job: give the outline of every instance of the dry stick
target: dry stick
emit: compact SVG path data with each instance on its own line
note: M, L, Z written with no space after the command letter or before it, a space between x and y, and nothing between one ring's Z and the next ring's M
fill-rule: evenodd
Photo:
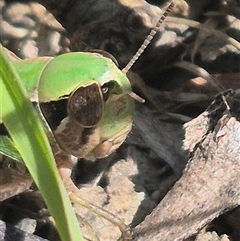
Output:
M206 80L206 81L214 87L215 87L218 92L224 91L225 89L222 84L213 77L204 69L199 66L194 64L190 62L184 61L180 61L182 62L177 62L173 64L173 66L178 67L184 69L185 69L190 72L193 73L197 76L199 76Z
M156 241L176 241L184 239L195 234L220 214L240 205L240 139L240 122L235 118L230 116L228 111L223 103L214 102L210 107L212 107L198 117L185 125L186 136L185 147L194 153L189 161L183 175L151 214L138 226L134 230L133 241L143 241L147 240ZM235 108L235 116L240 119L239 111L236 109L240 104L240 91L233 91L229 94L233 96L232 103L226 95L227 102L231 108ZM220 109L224 109L218 118L215 118Z
M174 17L168 17L166 20L166 22L171 23L182 24L191 27L197 28L201 30L209 33L217 37L230 44L239 50L240 50L240 43L236 40L234 38L230 37L226 34L220 31L209 27L196 21L191 20L182 18Z

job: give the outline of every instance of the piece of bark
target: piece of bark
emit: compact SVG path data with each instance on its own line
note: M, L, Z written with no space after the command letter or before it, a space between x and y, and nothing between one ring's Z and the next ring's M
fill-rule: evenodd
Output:
M203 232L205 233L201 233L197 236L195 241L230 241L227 235L224 235L226 234L220 236L215 232Z
M228 91L219 95L206 111L195 120L186 124L185 127L186 135L185 148L193 151L183 175L154 211L138 226L134 229L133 240L144 241L148 240L155 241L183 240L195 234L210 222L224 212L240 205L240 125L239 121L240 117L240 90ZM228 111L227 104L230 109Z

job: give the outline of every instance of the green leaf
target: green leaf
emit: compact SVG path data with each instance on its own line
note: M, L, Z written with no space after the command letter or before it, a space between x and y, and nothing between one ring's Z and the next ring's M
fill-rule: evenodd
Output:
M22 159L12 140L7 136L0 136L0 153L11 158L16 161L22 161Z
M0 91L1 95L0 102L0 116L14 143L30 173L41 193L54 219L59 232L60 236L63 241L79 241L83 240L75 214L65 189L58 173L51 149L46 135L40 119L28 98L27 93L23 87L19 77L10 61L8 60L3 51L3 48L0 44Z

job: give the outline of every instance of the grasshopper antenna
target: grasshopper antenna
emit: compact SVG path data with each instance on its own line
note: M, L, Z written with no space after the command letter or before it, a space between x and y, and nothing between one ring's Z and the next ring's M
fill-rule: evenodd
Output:
M129 62L122 70L122 71L125 75L131 68L136 61L141 55L147 47L157 32L159 28L160 27L167 16L171 11L175 4L172 2L171 2L163 14L158 21L157 24L153 27L151 31L141 46Z

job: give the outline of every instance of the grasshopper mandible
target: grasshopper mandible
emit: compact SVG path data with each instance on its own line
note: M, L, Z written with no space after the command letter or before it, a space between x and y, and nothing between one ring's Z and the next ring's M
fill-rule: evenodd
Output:
M28 93L31 101L36 104L37 108L51 134L50 140L53 147L53 151L60 175L66 187L72 202L85 206L97 214L105 218L117 226L122 231L124 238L128 238L130 235L125 225L113 215L95 206L82 201L78 196L78 190L70 178L72 167L71 155L79 158L83 158L94 161L97 159L107 157L117 149L124 141L131 129L133 120L134 106L134 99L141 101L143 100L132 92L130 83L126 74L139 57L150 42L159 27L173 7L172 2L137 52L122 71L118 69L111 59L106 58L100 54L76 52L64 54L57 57L42 57L34 59L13 61L13 64L19 75L23 81L24 86ZM9 155L5 151L4 155Z

